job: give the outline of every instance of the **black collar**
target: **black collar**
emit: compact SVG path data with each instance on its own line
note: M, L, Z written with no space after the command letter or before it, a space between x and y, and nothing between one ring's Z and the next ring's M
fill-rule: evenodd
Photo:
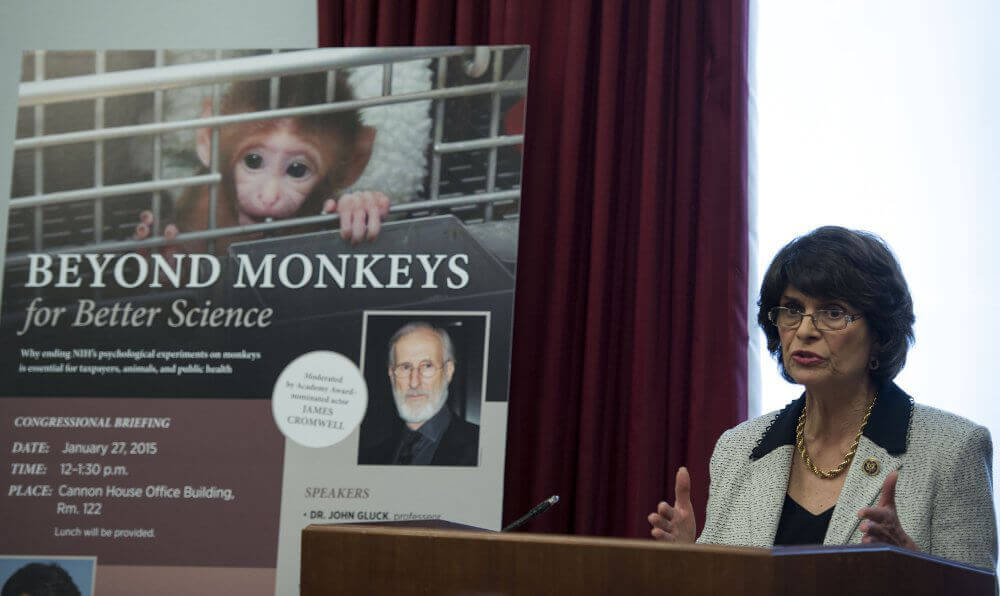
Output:
M883 448L891 455L900 455L906 451L907 437L913 405L913 399L892 382L888 382L880 390L870 418L862 434ZM805 403L805 392L801 397L790 403L780 412L764 432L750 456L751 460L759 459L780 446L795 444L797 422Z

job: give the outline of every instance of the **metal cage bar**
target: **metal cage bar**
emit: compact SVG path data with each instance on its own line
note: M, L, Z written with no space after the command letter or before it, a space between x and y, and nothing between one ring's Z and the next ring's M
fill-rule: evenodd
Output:
M477 84L413 93L353 100L331 104L321 104L291 108L284 108L250 113L223 115L178 121L107 128L100 131L84 131L38 136L14 141L14 150L21 150L104 139L128 137L157 134L187 129L228 125L258 120L300 117L330 112L356 110L362 108L423 100L467 96L496 92L511 93L523 91L526 87L526 81L504 81L506 82Z
M39 147L34 149L34 192L39 196L44 194L44 151ZM34 246L36 251L41 251L43 246L43 212L41 204L34 208L33 216ZM34 55L34 81L43 81L45 74L45 51L36 51ZM45 114L44 105L34 105L34 135L39 136L44 135L44 118Z
M219 155L220 131L218 126L212 128L211 134L210 159L210 174L219 176ZM219 185L214 183L210 188L209 200L208 229L214 230L218 228L217 213ZM212 85L212 115L219 115L221 110L221 87L218 82ZM221 50L216 50L215 55L216 62L221 59ZM209 251L214 253L214 240L209 245ZM274 82L272 78L272 94L274 90Z
M169 189L220 183L222 179L217 173L173 179L104 186L100 189L91 188L50 193L30 197L12 198L8 208L12 210L53 205L100 197L119 196L144 192L152 192Z
M269 96L269 107L271 110L278 108L280 97L280 77L276 76L270 77ZM277 54L279 50L273 50L271 54Z
M386 63L382 65L383 76L381 94L383 97L392 95L392 85L393 69L394 63Z
M140 129L146 134L194 128L209 127L260 120L290 117L353 109L367 105L378 105L401 102L434 97L452 97L492 91L505 92L515 92L524 88L525 82L502 82L474 85L412 94L328 104L213 117L167 123L141 125L119 128ZM66 202L67 193L83 193L76 199L91 198L95 196L92 191L83 190L47 194L39 193L31 197L11 197L10 208L14 209L32 204L44 204L46 198L53 197L52 203ZM440 155L435 152L432 165L431 199L438 197L435 191L440 181ZM97 133L105 133L119 129L104 129L104 131L86 131L82 133L70 133L41 137L50 141L55 137L73 137L70 142L79 142L83 136L93 136ZM435 146L444 147L445 152L462 151L460 143L441 145L438 120L435 124ZM128 186L131 193L154 189L137 187L136 184L105 186L106 194L127 194L120 191L119 186ZM23 142L15 141L15 149L20 150L32 147L39 151L39 146L49 146L63 143L49 142L29 145ZM500 145L517 144L519 136L510 136L488 141ZM439 102L436 117L443 117L443 105ZM461 143L486 143L482 140ZM113 135L103 134L102 138L111 138ZM113 137L138 135L115 135ZM36 116L36 128L39 121ZM160 185L158 189L166 188Z
M336 82L337 72L335 69L327 70L326 83L326 102L333 102L336 96Z
M490 193L494 191L496 186L496 175L498 155L498 149L495 144L489 148L488 158L486 192ZM489 138L494 139L498 137L499 131L500 99L499 93L492 93L491 100ZM493 53L493 82L499 82L502 78L502 52L498 50ZM484 220L493 220L493 204L486 204L484 208Z
M435 108L433 140L434 147L440 145L443 137L444 115L444 97L436 100L433 108ZM430 199L433 200L438 199L441 173L441 154L434 150L432 155ZM447 72L447 60L444 56L438 59L437 70L437 78L435 86L436 91L446 88L445 87Z
M155 237L161 233L162 192L156 189L152 194L151 209L153 216L153 223L150 232ZM153 137L153 161L152 178L154 182L159 181L162 177L162 136L156 133ZM154 106L153 121L158 124L164 120L164 92L161 88L154 92ZM165 61L165 50L156 50L154 58L154 68L163 68Z
M366 107L427 100L434 101L434 121L430 176L429 200L392 205L390 213L420 213L437 209L483 205L486 221L494 217L492 205L519 200L519 184L512 190L497 191L498 148L523 143L523 135L499 135L501 95L525 90L526 80L502 81L503 48L494 49L492 82L446 87L448 57L473 53L469 48L428 48L416 56L411 49L400 49L398 59L437 58L437 79L431 90L392 96L393 56L387 56L384 50L356 50L350 56L319 50L222 60L217 51L216 62L164 66L164 52L155 52L155 68L138 71L106 72L105 52L98 52L94 75L45 80L45 52L35 53L35 81L21 84L21 106L33 106L35 119L33 137L15 140L15 150L33 150L35 159L34 196L11 198L11 210L33 208L35 220L34 251L43 251L43 207L90 199L94 199L94 250L117 251L155 247L178 242L201 240L337 221L339 216L332 214L220 228L215 216L221 178L219 163L219 127L229 124L351 110ZM326 93L329 102L335 98L337 66L383 65L382 96L352 101L279 109L280 76L318 70L327 72ZM95 147L94 188L45 193L43 153L44 147L92 140ZM108 139L152 135L154 165L150 182L104 185L103 141ZM167 132L211 126L211 166L208 174L163 180L163 133ZM161 237L162 190L211 185L208 230L185 233L170 241ZM103 241L104 197L151 192L154 223L152 237L146 240ZM488 149L485 192L440 199L442 154ZM488 137L466 141L443 142L446 98L490 94L490 120ZM260 112L222 115L220 111L221 85L226 81L271 78L271 109ZM212 116L172 122L164 121L164 90L199 83L212 84ZM93 130L45 135L45 104L78 99L95 99L95 125ZM104 97L145 92L153 93L153 123L106 128ZM13 265L26 263L27 253L9 255L7 262ZM68 245L47 251L56 254L77 249Z
M99 191L104 185L104 141L99 139L94 141L94 189ZM103 195L94 198L93 205L93 235L95 243L100 243L103 239L104 205ZM103 97L97 97L94 101L94 129L99 130L105 128L105 101ZM105 74L106 66L106 52L98 49L95 53L95 75Z
M224 61L196 63L167 66L152 72L120 71L98 76L80 76L25 83L19 87L19 107L119 95L127 95L150 92L158 89L213 84L221 82L264 78L327 70L335 68L364 66L392 62L462 55L473 52L473 48L430 47L417 49L411 48L331 48L236 58Z
M505 135L476 140L441 143L434 146L434 151L438 153L451 153L518 145L524 142L524 135Z

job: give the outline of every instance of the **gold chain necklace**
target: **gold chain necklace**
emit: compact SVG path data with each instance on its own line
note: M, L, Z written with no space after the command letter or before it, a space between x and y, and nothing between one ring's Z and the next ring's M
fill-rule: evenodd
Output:
M807 414L807 401L804 406L797 423L796 432L796 446L805 464L814 474L823 479L831 479L837 477L848 467L857 451L862 434L872 412L877 397L877 393L873 398L862 421L860 428L851 446L845 455L843 461L836 467L828 471L821 470L812 462L805 445L803 432Z

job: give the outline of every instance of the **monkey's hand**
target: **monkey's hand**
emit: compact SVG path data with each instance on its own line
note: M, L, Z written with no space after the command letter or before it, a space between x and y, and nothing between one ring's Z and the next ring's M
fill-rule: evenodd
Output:
M342 195L339 200L328 199L323 205L323 214L337 212L340 216L340 229L343 240L356 244L364 240L374 240L380 232L382 218L389 213L390 202L387 196L380 192L374 191L362 191Z
M132 238L134 240L145 240L149 238L152 232L154 217L152 212L147 209L140 213L139 222L134 231ZM160 253L169 260L175 254L182 252L182 246L175 244L168 244L160 249ZM163 230L163 237L169 241L174 239L178 235L179 231L175 224L168 224Z

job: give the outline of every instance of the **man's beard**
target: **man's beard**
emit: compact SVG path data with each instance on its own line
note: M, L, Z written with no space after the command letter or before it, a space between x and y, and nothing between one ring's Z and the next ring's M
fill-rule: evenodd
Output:
M447 401L448 391L447 385L436 391L412 390L408 389L400 390L393 385L392 390L398 413L405 423L424 423L438 413ZM421 406L413 406L407 403L406 395L411 391L415 394L428 394Z

